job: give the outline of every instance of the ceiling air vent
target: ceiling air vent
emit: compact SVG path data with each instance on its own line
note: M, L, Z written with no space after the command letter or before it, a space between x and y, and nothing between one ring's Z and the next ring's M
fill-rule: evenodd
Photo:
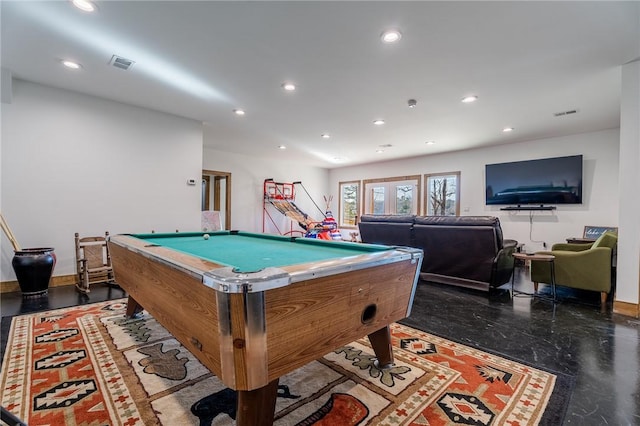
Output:
M123 70L129 70L135 63L134 61L115 55L113 55L110 62L110 65Z
M572 110L570 110L561 112L557 112L553 114L556 118L557 117L574 114L578 112L578 110L576 109Z

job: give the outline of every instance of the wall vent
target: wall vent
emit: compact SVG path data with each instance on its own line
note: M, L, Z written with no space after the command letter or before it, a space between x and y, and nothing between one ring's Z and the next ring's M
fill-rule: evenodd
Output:
M135 63L134 61L115 55L113 55L110 62L110 65L123 70L129 70Z
M561 112L557 112L553 114L556 117L558 117L573 114L577 113L579 111L576 109L572 110L570 110Z

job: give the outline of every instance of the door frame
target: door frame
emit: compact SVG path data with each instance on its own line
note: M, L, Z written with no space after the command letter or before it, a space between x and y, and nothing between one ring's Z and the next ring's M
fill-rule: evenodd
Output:
M225 220L224 229L229 230L231 229L231 173L211 170L204 170L203 168L202 173L203 180L208 176L210 177L212 176L226 180L225 193L225 198L226 202L224 207L225 215ZM206 188L205 194L208 194L210 188ZM207 182L209 186L211 183L209 178ZM219 203L219 200L216 202Z
M415 181L416 196L415 204L416 214L420 215L422 207L421 175L408 175L406 176L402 176L373 179L366 179L362 181L361 210L361 214L371 214L366 212L367 208L366 202L367 200L367 185L372 184L386 184L405 181L413 183Z

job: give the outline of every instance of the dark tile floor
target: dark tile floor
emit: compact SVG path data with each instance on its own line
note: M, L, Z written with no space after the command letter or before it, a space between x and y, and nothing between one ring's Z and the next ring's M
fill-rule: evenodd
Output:
M574 383L563 425L640 425L640 321L611 313L611 302L603 311L599 305L599 294L559 288L559 303L521 295L512 297L509 283L489 294L429 283L419 283L411 316L402 322L406 324L458 342L517 360L535 367L570 376ZM9 322L6 317L31 312L124 297L123 291L98 284L88 296L78 294L73 287L50 288L48 298L38 301L23 300L20 294L1 294L0 308L3 320L1 349L4 354ZM532 290L527 270L518 267L516 275L516 288L526 292ZM549 287L541 287L541 293L550 293Z

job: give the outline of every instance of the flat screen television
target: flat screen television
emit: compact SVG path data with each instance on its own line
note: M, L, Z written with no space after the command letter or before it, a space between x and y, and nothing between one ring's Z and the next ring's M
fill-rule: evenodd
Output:
M583 164L582 155L569 156L503 163L485 165L486 205L534 205L555 204L582 204L582 182Z

